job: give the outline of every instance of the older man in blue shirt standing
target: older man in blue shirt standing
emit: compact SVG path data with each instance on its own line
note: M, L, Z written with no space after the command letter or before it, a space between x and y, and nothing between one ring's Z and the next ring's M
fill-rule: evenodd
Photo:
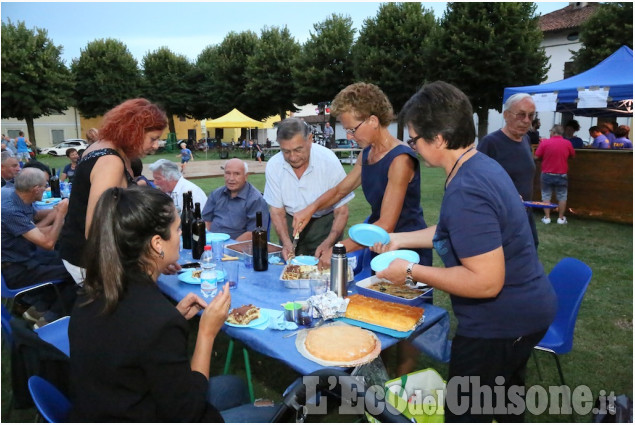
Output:
M218 188L210 194L202 212L202 217L209 231L229 234L232 239L240 241L251 240L252 232L256 227L256 212L262 212L264 224L268 223L269 217L268 206L260 192L247 181L248 175L248 163L236 158L227 161L224 167L225 186Z

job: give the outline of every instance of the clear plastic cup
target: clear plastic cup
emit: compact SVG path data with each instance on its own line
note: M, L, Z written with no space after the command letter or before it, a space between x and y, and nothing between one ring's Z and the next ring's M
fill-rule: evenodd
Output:
M227 261L223 266L225 274L226 280L229 284L229 289L234 289L237 287L239 275L239 263L235 261Z

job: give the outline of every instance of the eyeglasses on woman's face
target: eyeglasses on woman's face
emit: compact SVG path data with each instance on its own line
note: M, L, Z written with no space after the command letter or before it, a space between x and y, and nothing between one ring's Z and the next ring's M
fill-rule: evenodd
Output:
M407 140L407 143L411 148L412 149L416 151L416 147L417 141L423 136L419 135L417 136L416 136Z
M346 129L346 133L349 135L354 136L356 131L360 128L360 126L366 122L366 119L364 119L364 120L357 125L357 126L352 129Z

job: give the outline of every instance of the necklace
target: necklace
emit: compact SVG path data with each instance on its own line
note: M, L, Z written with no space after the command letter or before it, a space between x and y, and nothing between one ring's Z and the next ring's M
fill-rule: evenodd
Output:
M460 155L454 164L450 172L447 177L445 182L444 189L447 189L448 182L452 174L457 166L459 162L463 157L465 155L469 152L474 149L474 146L473 146Z

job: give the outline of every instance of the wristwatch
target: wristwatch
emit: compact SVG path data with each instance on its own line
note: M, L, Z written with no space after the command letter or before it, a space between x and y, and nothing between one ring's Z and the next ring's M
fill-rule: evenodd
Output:
M406 279L405 283L408 284L413 284L414 282L412 276L412 271L415 264L414 262L410 262L407 266L406 271Z

